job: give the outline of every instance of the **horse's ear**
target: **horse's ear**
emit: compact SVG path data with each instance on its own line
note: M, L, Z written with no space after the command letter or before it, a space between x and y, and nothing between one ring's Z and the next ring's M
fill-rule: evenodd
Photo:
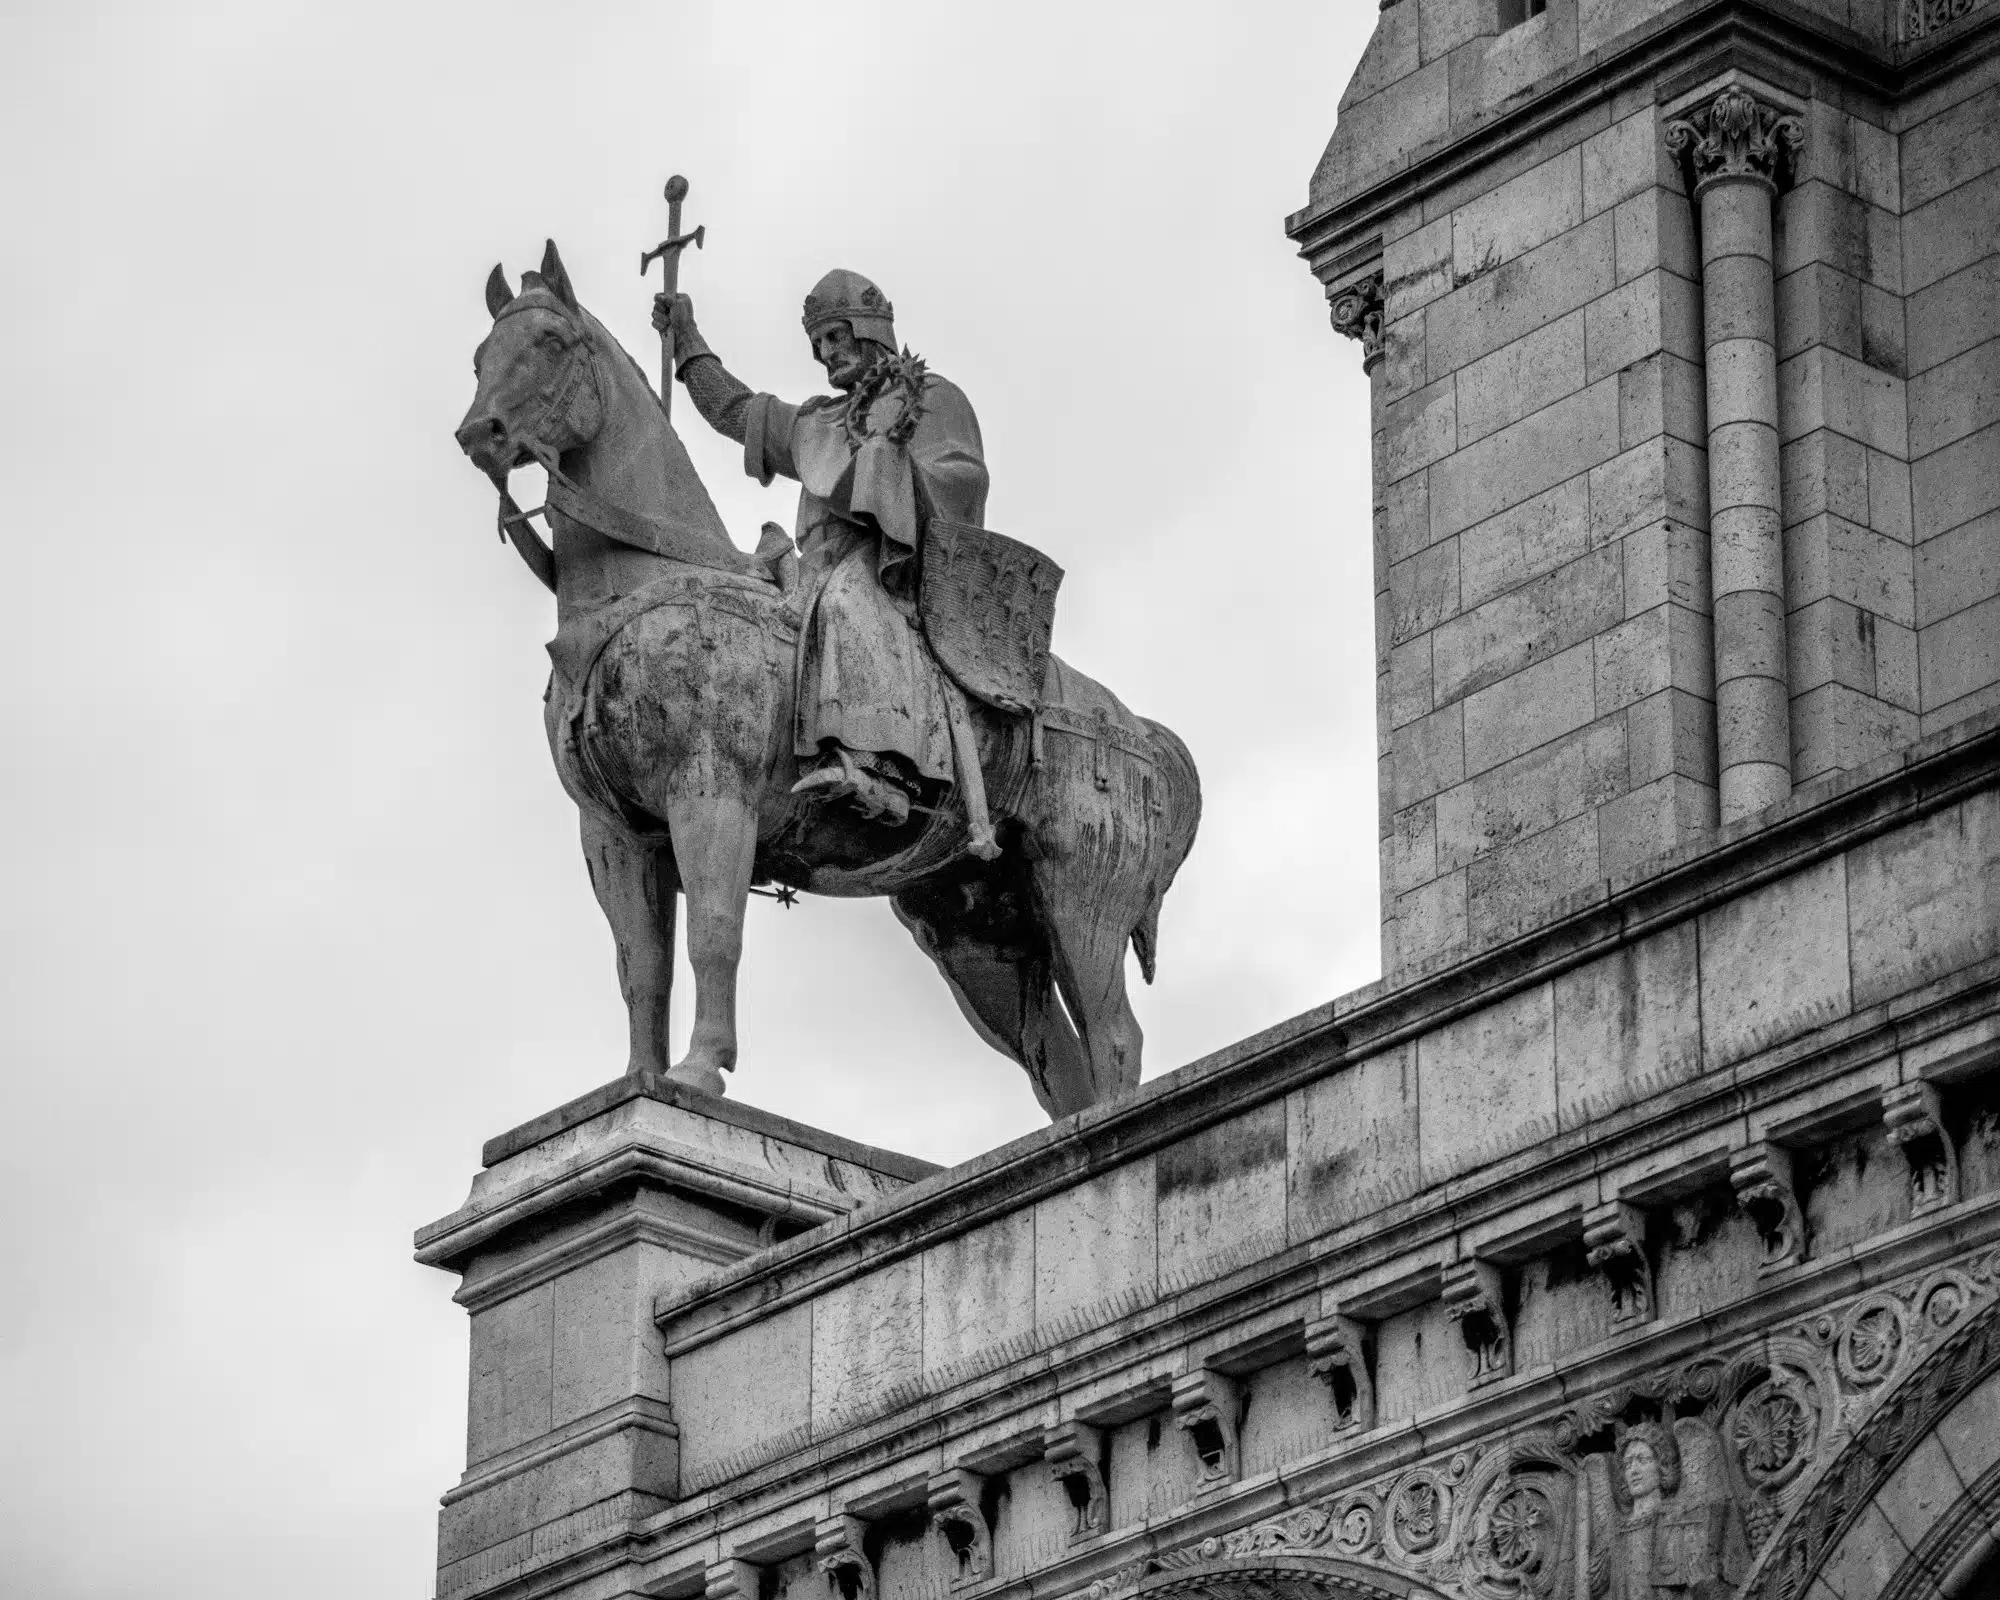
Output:
M560 300L572 310L579 309L576 297L555 242L551 239L546 242L545 251L539 273Z
M485 285L485 302L490 315L497 319L500 313L514 298L514 292L509 286L501 265L496 263Z

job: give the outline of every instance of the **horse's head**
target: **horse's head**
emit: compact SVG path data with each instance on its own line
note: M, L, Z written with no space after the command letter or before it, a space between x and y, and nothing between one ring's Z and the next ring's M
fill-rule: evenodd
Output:
M592 440L604 424L605 408L593 339L554 242L549 240L539 272L525 274L518 296L509 287L502 269L495 265L484 290L494 326L474 355L476 394L455 438L478 469L493 476L534 459L547 462Z

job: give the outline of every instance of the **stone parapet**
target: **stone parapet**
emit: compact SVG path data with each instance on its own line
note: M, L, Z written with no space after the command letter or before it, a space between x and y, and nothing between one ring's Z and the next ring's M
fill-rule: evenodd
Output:
M1397 989L1369 989L997 1152L933 1176L730 1266L663 1279L641 1316L667 1368L678 1480L597 1542L463 1592L694 1594L717 1561L746 1563L779 1589L808 1577L825 1517L841 1516L876 1600L1110 1585L1287 1510L1421 1481L1464 1452L1494 1464L1475 1501L1515 1467L1489 1443L1675 1383L1722 1383L1716 1427L1777 1381L1837 1403L1838 1364L1789 1377L1755 1365L1774 1324L1830 1324L2000 1236L2000 729L1991 717L1859 772L1804 786L1776 814L1651 869L1529 938ZM1752 1506L1774 1529L1793 1509L1788 1479ZM1551 1470L1581 1482L1589 1450L1572 1440ZM1936 1138L1950 1143L1955 1199L1942 1202ZM579 1588L586 1567L626 1586Z

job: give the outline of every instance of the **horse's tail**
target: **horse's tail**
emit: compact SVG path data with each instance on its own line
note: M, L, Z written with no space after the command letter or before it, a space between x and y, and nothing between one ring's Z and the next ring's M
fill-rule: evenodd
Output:
M1145 909L1130 937L1144 980L1151 985L1155 976L1159 913L1164 897L1192 847L1202 813L1200 783L1192 756L1178 736L1164 724L1143 718L1154 740L1158 776L1162 784L1160 862Z

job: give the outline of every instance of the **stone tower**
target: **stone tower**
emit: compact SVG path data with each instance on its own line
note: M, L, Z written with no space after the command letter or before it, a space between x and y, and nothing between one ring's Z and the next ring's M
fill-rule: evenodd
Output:
M2000 1580L2000 0L1388 0L1291 232L1370 374L1374 415L1385 979L946 1172L644 1076L614 1083L493 1140L464 1207L418 1234L419 1260L459 1274L473 1333L467 1469L440 1517L439 1596L483 1600L1972 1600Z
M1796 6L1687 5L1652 0L1391 0L1341 105L1338 125L1290 231L1328 290L1335 326L1360 341L1373 396L1384 962L1396 972L1494 945L1827 777L1863 768L2000 701L2000 432L1996 432L1995 111L1974 7L1907 0L1812 0Z

